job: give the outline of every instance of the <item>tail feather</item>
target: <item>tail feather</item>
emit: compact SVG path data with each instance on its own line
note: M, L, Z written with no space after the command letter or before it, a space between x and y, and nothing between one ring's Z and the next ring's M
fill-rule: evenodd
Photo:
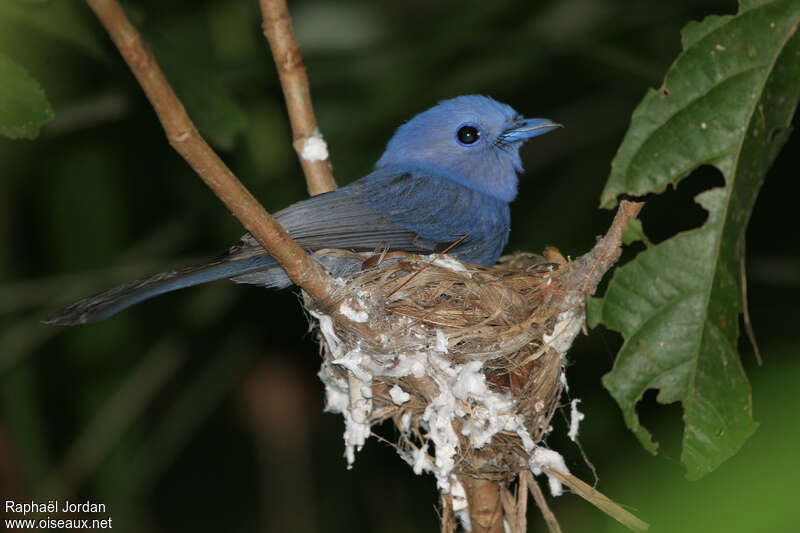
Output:
M130 282L92 297L86 298L75 303L43 321L44 324L65 326L92 323L103 320L129 307L142 301L164 293L212 281L234 277L264 270L280 270L285 278L285 273L271 256L258 256L239 260L222 260L208 264L160 273L145 279Z

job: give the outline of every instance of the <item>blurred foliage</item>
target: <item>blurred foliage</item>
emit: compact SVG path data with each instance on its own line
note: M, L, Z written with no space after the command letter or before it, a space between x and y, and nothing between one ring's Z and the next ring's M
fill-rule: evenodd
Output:
M213 257L236 240L243 230L172 150L136 83L82 2L5 0L0 9L0 53L22 67L41 85L56 114L35 142L0 139L0 485L4 499L86 498L109 505L115 528L127 531L436 531L435 483L414 475L389 447L371 440L350 472L343 467L340 417L321 413L322 391L316 379L317 351L295 294L217 283L161 297L97 325L65 330L43 327L37 321L60 306L133 277ZM583 253L606 228L612 213L597 209L601 189L632 112L647 88L657 86L681 47L679 30L687 21L736 11L735 1L575 0L467 2L344 2L290 2L309 75L320 125L329 143L338 182L347 183L369 171L396 125L441 99L468 92L489 94L528 115L551 117L568 129L528 144L522 153L527 170L512 210L512 249L535 251L554 243L568 256ZM568 373L572 395L583 398L582 446L600 474L599 489L635 510L658 531L719 531L786 530L796 514L790 483L800 471L791 406L798 404L796 302L800 296L800 240L793 218L800 142L794 136L767 177L747 234L750 311L766 364L758 370L746 354L743 362L752 379L755 417L762 425L739 454L697 484L685 481L679 462L680 411L646 394L636 412L661 443L663 454L654 459L640 448L599 379L610 368L621 338L601 329L576 343ZM290 131L255 0L139 0L125 4L208 138L266 208L273 211L303 197L306 189L290 143ZM703 224L707 213L692 200L697 193L722 182L718 173L705 167L648 204L641 218L652 242ZM552 502L567 531L620 530L619 526L569 494ZM593 476L557 416L548 445L564 452L571 470L591 482ZM545 530L533 511L529 529Z
M38 135L39 128L53 117L53 111L41 88L35 80L30 77L24 69L5 56L0 55L0 133L13 139L22 138L32 139Z

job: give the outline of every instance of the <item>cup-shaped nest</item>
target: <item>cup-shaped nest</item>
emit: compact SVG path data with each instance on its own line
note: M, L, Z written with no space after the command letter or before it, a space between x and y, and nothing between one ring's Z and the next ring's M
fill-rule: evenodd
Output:
M305 298L311 314L320 319L323 360L320 376L326 384L329 410L343 412L347 425L345 436L349 460L369 435L371 425L393 418L400 436L396 444L398 451L417 471L430 470L436 475L440 488L447 491L452 475L511 480L519 471L529 469L531 452L547 432L562 391L564 356L583 323L583 295L564 282L573 265L552 248L543 255L519 254L503 257L496 266L485 267L463 264L447 256L419 256L397 252L366 258L360 271L336 287L328 300L316 304Z

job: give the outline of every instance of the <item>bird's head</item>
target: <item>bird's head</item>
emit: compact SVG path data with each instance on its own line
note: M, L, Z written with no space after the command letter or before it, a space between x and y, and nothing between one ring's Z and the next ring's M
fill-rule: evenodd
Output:
M547 119L525 119L512 108L489 97L480 95L466 95L443 101L416 116L398 128L377 164L377 168L390 167L405 171L417 170L443 176L507 202L513 200L517 193L517 173L523 171L518 149L527 140L562 126Z

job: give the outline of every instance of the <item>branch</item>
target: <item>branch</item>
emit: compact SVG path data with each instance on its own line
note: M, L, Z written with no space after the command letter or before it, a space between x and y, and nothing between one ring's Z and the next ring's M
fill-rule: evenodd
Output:
M597 286L606 272L616 263L622 252L622 236L630 221L636 219L645 203L626 200L622 200L620 204L610 227L604 237L600 239L590 252L584 257L594 259L585 280L584 290L590 289L593 294Z
M648 530L649 525L638 518L605 495L571 474L565 473L553 468L545 468L547 474L557 478L558 480L584 499L598 508L630 529L637 532L644 532Z
M503 482L465 476L459 476L460 481L464 487L467 496L469 513L473 533L503 533L503 511L501 495Z
M318 302L328 296L328 276L290 237L249 192L199 134L184 108L167 81L155 59L138 32L129 21L124 11L116 0L87 0L88 4L103 25L138 81L152 105L164 129L170 144L188 163L244 226L285 270L294 283L301 287Z
M311 102L309 84L299 46L294 36L289 12L285 0L259 0L263 21L263 29L270 46L278 72L288 111L293 135L293 144L305 175L308 189L311 196L336 189L337 186L331 173L331 167L326 146L318 129Z
M622 251L622 236L629 222L637 217L645 203L623 200L620 204L611 225L605 235L599 239L591 250L570 263L570 268L562 281L562 290L576 291L586 295L593 295L606 272L614 265L621 255Z
M531 494L535 502L539 508L546 523L549 533L561 533L561 529L557 519L547 503L546 499L538 484L529 471L520 472L520 480L524 479Z

